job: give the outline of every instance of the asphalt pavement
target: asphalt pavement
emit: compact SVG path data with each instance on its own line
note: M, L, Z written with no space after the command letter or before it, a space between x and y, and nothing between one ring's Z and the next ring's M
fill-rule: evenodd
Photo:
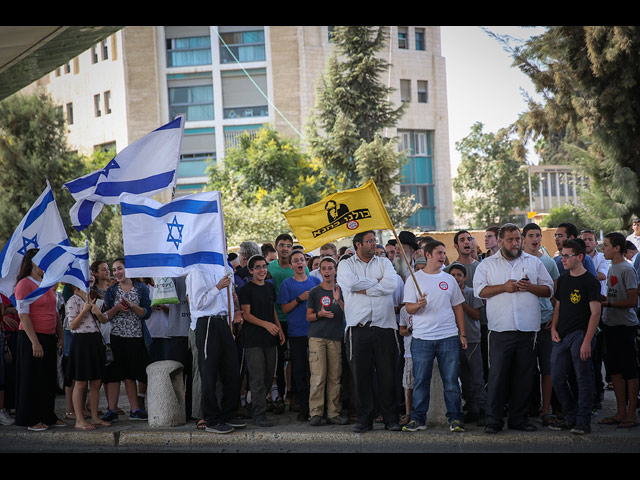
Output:
M592 419L592 433L584 435L553 431L543 426L540 418L530 419L539 428L533 432L514 431L506 429L494 435L485 434L482 427L471 424L465 425L466 433L451 433L446 425L432 427L414 433L387 431L382 424L375 424L373 430L365 433L353 433L351 425L330 425L312 426L307 422L296 421L296 412L287 411L282 414L268 414L268 418L274 423L274 427L255 427L247 419L248 425L228 434L216 434L196 429L195 419L182 426L172 427L152 427L145 421L129 421L127 398L122 389L119 405L125 412L111 427L99 427L93 431L75 431L73 420L66 420L68 425L41 432L31 432L25 427L0 425L0 450L3 454L16 453L228 453L454 453L640 453L640 427L623 429L608 425L599 425L598 421L615 413L615 397L612 391L606 390L602 408ZM65 417L65 395L59 395L56 400L56 411L61 419ZM106 411L106 401L101 394L100 409Z

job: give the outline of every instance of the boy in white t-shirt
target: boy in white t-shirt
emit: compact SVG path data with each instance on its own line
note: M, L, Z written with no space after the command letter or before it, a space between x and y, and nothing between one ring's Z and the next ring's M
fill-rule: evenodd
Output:
M435 241L427 244L424 248L427 263L424 269L416 272L415 278L408 278L405 285L404 302L408 313L412 315L413 324L411 350L414 380L413 397L413 407L411 411L411 420L402 430L411 432L426 429L426 415L429 407L431 378L434 360L438 360L439 371L442 378L447 416L451 432L462 432L461 393L458 380L459 372L460 349L467 349L463 308L464 297L454 278L449 274L441 270L446 257L446 248L442 242Z
M405 305L400 310L398 323L400 336L403 336L404 344L404 363L402 379L402 384L405 394L405 415L401 416L400 421L400 425L406 425L410 420L410 412L412 408L413 380L412 361L410 348L412 336L411 337L412 327L412 315L408 314Z

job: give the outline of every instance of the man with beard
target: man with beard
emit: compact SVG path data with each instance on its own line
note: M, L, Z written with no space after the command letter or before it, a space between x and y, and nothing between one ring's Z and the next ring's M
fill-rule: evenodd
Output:
M520 230L515 224L504 224L499 231L501 247L498 252L482 261L476 270L473 283L475 296L486 300L489 335L489 361L488 396L485 433L497 433L502 429L505 403L509 404L508 428L523 431L533 431L537 428L527 420L536 359L535 348L536 335L540 327L541 318L539 297L550 297L553 293L553 282L545 267L539 259L522 251Z

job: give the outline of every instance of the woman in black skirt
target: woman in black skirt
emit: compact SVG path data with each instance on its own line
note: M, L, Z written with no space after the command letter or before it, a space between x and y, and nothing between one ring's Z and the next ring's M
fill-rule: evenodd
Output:
M110 423L101 419L98 414L99 392L105 373L105 350L98 322L106 323L107 319L96 304L95 299L87 298L87 294L81 289L74 287L74 294L70 297L65 306L67 316L70 321L69 327L73 335L69 356L68 369L68 377L74 381L72 398L76 421L75 429L82 430L93 430L98 426L110 426ZM91 416L91 424L85 420L83 407L88 385L89 387L89 401ZM95 281L95 277L91 273L90 278L90 287Z
M112 325L110 336L110 343L114 358L114 362L107 367L105 381L108 392L109 409L102 419L113 423L118 420L117 407L121 381L124 381L126 394L130 403L130 420L147 420L147 413L139 405L136 382L147 383L146 368L150 361L144 338L145 327L143 322L151 313L151 303L147 287L143 284L126 277L124 259L117 259L112 263L113 275L117 282L108 288L104 301L106 309L105 313Z

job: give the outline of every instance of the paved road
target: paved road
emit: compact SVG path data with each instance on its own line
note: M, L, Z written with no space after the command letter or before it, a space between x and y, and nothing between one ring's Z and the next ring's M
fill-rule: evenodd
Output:
M613 392L607 390L602 410L593 418L592 433L584 436L563 432L554 432L542 427L540 419L531 419L539 427L538 431L529 433L505 430L496 435L486 435L481 427L468 424L466 433L450 433L446 427L436 427L414 433L385 431L381 424L376 424L374 430L363 434L352 433L350 425L323 425L315 428L304 422L295 421L295 413L287 412L280 415L269 415L275 426L267 428L250 426L225 435L220 435L196 430L194 420L181 427L151 428L146 422L130 421L126 415L113 425L88 432L74 431L72 420L67 427L50 429L44 432L30 432L24 427L0 426L0 452L95 453L119 452L178 452L325 453L562 453L640 453L640 427L624 430L609 426L598 425L596 421L614 413L615 401ZM57 396L57 412L62 419L65 409L65 396ZM128 413L126 395L121 394L120 406ZM99 408L107 408L103 398Z

